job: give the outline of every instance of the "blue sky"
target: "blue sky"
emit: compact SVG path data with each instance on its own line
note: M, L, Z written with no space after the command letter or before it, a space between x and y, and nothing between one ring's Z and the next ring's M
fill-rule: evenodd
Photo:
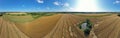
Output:
M116 11L120 12L120 0L100 0L99 3L101 9L102 7L102 10L107 11Z
M61 11L70 12L68 11L72 12L70 11L77 12L120 12L120 0L0 0L0 12L41 12L45 11L49 12L49 11L53 12L56 11L54 12L59 11Z

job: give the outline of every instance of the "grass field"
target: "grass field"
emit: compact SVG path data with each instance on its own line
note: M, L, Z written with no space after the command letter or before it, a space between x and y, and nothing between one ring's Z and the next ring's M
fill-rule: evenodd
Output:
M9 13L11 14L6 14L3 16L8 18L8 20L18 23L22 23L29 22L35 19L30 15L24 14L13 14Z
M50 16L54 14L52 13L8 13L3 16L7 17L10 21L21 23L29 22L38 18L45 16Z

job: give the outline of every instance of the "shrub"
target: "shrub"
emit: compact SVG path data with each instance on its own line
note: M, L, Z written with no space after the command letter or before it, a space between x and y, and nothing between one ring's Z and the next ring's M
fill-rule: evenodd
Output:
M88 28L84 30L84 33L86 36L90 34L90 28Z
M120 16L120 14L117 15Z
M25 16L27 14L21 14L21 16Z
M87 27L88 28L84 29L84 33L86 36L90 34L90 30L92 29L92 25L93 25L91 21L89 19L85 19L87 20L79 24L78 25L81 30L81 26L83 23L87 23Z
M91 29L93 24L92 23L89 19L86 19L87 27Z

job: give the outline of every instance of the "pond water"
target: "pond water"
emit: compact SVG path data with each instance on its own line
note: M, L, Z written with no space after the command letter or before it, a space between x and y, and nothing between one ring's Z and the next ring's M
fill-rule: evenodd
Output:
M81 29L85 30L87 27L87 23L83 23L81 26Z

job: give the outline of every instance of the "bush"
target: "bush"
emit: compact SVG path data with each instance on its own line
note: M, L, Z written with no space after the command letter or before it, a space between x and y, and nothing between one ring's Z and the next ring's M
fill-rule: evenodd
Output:
M89 19L86 19L87 27L91 29L93 24L92 23Z
M26 13L30 15L35 19L38 18L42 16L50 16L54 14L46 13Z
M90 28L88 28L84 30L84 33L86 36L90 34Z
M94 24L91 23L87 25L89 26L88 27L91 29L92 29L92 25Z
M120 14L117 15L120 16Z
M4 15L0 13L0 16L2 16Z
M87 20L79 24L78 25L81 30L81 26L83 23L87 23L87 27L88 28L84 29L84 33L86 36L90 34L90 30L92 29L92 25L93 25L91 21L89 19L85 19Z
M25 16L27 14L21 14L21 16Z

